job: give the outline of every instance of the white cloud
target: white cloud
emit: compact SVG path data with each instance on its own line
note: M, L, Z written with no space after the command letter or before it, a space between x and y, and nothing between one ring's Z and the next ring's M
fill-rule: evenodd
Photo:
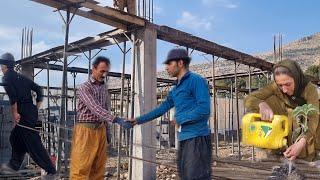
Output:
M222 7L226 8L233 9L238 7L238 5L232 2L230 1L232 0L202 0L202 4L205 6L215 6Z
M177 20L177 24L182 27L188 28L197 31L201 29L204 30L210 30L212 25L211 22L204 18L202 18L202 19L190 13L191 12L184 11L181 16L180 19Z

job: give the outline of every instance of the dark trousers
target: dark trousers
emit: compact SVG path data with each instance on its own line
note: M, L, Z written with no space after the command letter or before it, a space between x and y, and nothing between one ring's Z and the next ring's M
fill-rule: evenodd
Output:
M199 137L192 138L180 142L178 152L177 160L179 175L182 180L211 180L211 167L212 151L211 140L210 136L201 136Z
M24 159L26 153L30 153L29 154L35 163L37 164L48 173L53 174L57 173L50 159L48 154L43 145L41 141L40 135L37 132L17 126L11 131L10 140L10 141L12 148L12 154L11 158L9 162L9 166L18 171Z

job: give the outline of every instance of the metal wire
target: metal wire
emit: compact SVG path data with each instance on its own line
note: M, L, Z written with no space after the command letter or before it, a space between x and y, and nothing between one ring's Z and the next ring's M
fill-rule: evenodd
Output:
M17 126L30 130L37 132L40 134L44 134L49 136L54 137L60 140L71 143L72 141L68 139L62 138L61 138L57 136L52 133L50 133L43 131L39 130L26 126L20 124L16 124L16 126Z

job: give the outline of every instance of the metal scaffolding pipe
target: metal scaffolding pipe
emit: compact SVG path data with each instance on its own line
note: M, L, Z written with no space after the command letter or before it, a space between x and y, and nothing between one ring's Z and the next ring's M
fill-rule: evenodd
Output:
M130 82L128 78L127 81L127 92L126 107L126 116L124 117L129 118L129 110L130 96L129 92L130 86ZM127 139L126 146L126 155L129 155L129 151L130 135L130 130L127 130L126 133L126 141Z
M248 83L249 95L251 92L251 68L249 65L249 70ZM253 162L255 158L255 149L253 145L252 147L252 153L251 156Z
M233 82L231 82L230 94L231 102L231 133L232 137L231 135L232 150L232 154L234 154L234 119L233 121L234 115L233 117L234 112L234 108L233 103L234 105L233 100Z
M47 63L47 119L49 122L50 116L50 93L49 95L50 91L50 75L49 60ZM48 152L50 156L51 154L51 139L49 138L52 138L48 136ZM47 127L48 133L50 133L50 126Z
M29 56L32 56L32 51L33 37L33 29L31 29L30 36L30 43L29 52Z
M159 129L159 148L161 151L161 143L162 129L162 121L164 120L164 116L163 114L160 118L160 122L159 126L160 124ZM160 99L162 103L163 97L163 92L162 87L158 88L160 89Z
M29 37L29 29L27 29L26 31L27 35L26 33L26 37L25 50L24 48L25 52L25 56L28 57L29 56L28 53Z
M115 139L116 135L116 127L115 129L116 125L114 123L112 124L113 136L112 134L113 139L113 143L112 144L114 148L116 145L116 137ZM113 103L114 115L116 115L116 105L117 107L116 100L116 95L114 92L113 96L113 100L112 98Z
M25 30L23 27L22 32L21 45L21 59L25 58L24 57L24 53L23 51L24 45L24 34Z
M239 100L238 93L237 76L237 62L235 59L234 63L235 67L235 88L236 104L236 110L237 126L237 135L238 151L238 157L239 161L241 159L240 142L240 126L239 109Z
M136 62L136 54L135 56L136 50L136 40L134 32L132 35L132 47L133 45L132 52L132 62L131 87L131 113L130 117L133 118L134 118L134 105L135 87L135 75L136 68L135 70ZM130 129L130 149L129 154L130 154L128 170L129 176L129 180L132 180L132 158L131 158L133 155L133 129L134 128Z
M216 105L216 98L215 81L215 62L214 64L215 57L216 56L212 55L212 72L211 70L212 78L212 89L213 105L213 115L214 127L215 143L215 155L218 156L218 142L219 144L218 135L218 122L216 116L217 112Z
M121 88L120 105L120 117L123 117L124 111L123 113L124 101L124 88L125 70L126 52L126 40L123 44L123 51L122 49L123 57L122 65L121 82ZM122 126L119 126L118 130L118 151L117 168L117 180L120 180L120 170L121 154L122 136Z
M77 114L76 103L76 80L77 72L72 72L71 75L72 73L73 81L73 94L74 94L73 99L73 103L74 119L74 126L76 123Z
M224 106L224 144L226 144L227 140L226 136L227 136L226 132L227 128L227 94L225 95Z
M91 63L92 57L92 55L91 50L89 50L88 64L88 79L90 79Z
M60 118L60 124L61 126L65 126L66 125L67 113L67 62L68 64L67 60L68 54L67 56L68 46L69 35L70 15L70 9L68 8L66 12L67 12L65 27L65 42L64 47L63 70L62 82L61 95L61 99ZM58 151L57 171L60 172L61 168L61 160L62 146L62 142L63 141L59 140ZM59 128L59 132L58 134L59 138L64 138L64 130L61 128Z

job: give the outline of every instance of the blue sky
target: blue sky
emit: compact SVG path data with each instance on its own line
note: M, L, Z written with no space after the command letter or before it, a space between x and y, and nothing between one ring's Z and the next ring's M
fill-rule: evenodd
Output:
M165 25L182 30L189 33L209 40L250 54L254 54L271 50L273 41L273 35L279 33L283 33L283 44L320 31L319 13L320 1L312 0L307 0L303 1L297 0L187 0L154 0L155 6L154 23L161 25ZM52 8L30 1L20 0L7 0L2 2L2 9L0 13L1 18L0 23L0 54L6 51L13 52L18 60L20 56L21 32L23 27L34 28L34 53L40 52L64 43L64 34L63 23L58 13L54 12ZM103 24L94 22L80 17L75 17L71 25L70 36L71 41L94 35L112 29L111 27ZM158 40L157 49L157 53L158 69L164 69L161 63L165 57L168 50L175 45ZM115 46L100 54L110 57L113 62L121 60L120 50ZM201 57L199 52L194 52L193 57L193 63L198 63L205 62L205 58ZM85 58L80 57L72 66L87 67L87 62ZM112 71L120 71L121 67L120 63L113 63ZM128 61L126 70L128 74L130 70L130 61ZM104 0L104 4L112 4L111 0ZM79 83L84 80L80 77L76 82ZM61 83L57 80L57 86ZM59 79L60 75L55 76ZM40 76L38 80L42 81Z

